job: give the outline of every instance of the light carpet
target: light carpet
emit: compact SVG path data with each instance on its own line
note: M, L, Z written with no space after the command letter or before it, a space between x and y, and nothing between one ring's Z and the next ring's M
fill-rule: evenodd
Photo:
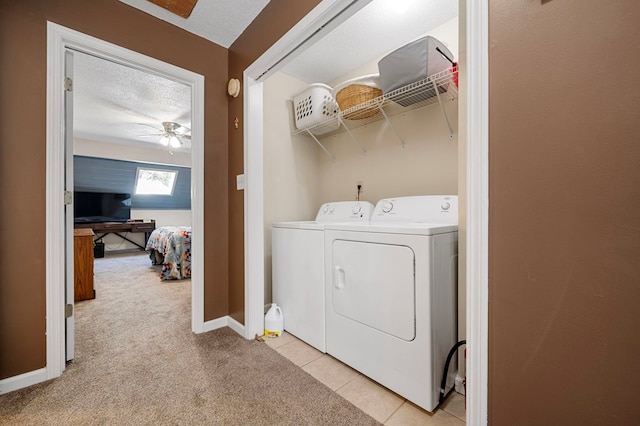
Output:
M151 265L146 254L129 254L111 255L95 261L95 279L96 299L76 303L76 348L75 359L60 378L0 396L0 424L67 425L85 424L260 425L374 425L379 423L306 373L262 342L246 340L227 327L199 335L191 333L191 280L163 281L159 280L159 267Z

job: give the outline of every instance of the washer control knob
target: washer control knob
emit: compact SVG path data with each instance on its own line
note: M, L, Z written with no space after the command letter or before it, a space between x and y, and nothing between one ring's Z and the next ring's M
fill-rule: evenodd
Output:
M450 207L450 203L448 202L444 202L446 203L443 203L441 207L443 211L444 210L448 210Z
M362 209L361 205L359 204L355 204L352 208L352 214L355 214L353 215L360 213L360 212Z
M394 206L392 202L391 201L387 201L383 204L382 209L384 213L390 213Z
M327 204L325 204L322 209L322 212L326 214L329 210L329 205Z
M330 206L329 208L329 212L332 213L336 212L335 211L335 207L334 206Z

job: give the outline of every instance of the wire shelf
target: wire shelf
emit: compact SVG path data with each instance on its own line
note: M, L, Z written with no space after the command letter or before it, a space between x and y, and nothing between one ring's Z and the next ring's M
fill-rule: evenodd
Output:
M442 105L443 101L453 101L458 97L457 84L457 69L452 70L446 70L423 79L342 111L335 117L302 129L295 130L293 134L308 134L314 137L322 138L346 131L352 130L380 120L386 120L395 115L404 113L431 105L438 104ZM340 125L336 127L338 121Z

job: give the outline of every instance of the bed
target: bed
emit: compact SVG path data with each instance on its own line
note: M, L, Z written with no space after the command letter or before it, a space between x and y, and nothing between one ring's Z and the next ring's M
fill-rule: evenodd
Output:
M190 278L191 274L191 226L165 226L156 228L151 234L146 245L146 249L149 253L152 264L157 265L163 265L160 276L161 280L174 280L186 278Z

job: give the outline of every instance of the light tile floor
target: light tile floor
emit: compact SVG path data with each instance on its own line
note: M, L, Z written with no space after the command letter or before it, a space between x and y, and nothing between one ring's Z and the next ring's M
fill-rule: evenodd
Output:
M464 396L452 391L443 404L432 413L426 411L417 406L332 357L319 351L288 333L284 333L279 337L265 339L266 344L274 349L331 389L380 422L386 425L432 425L465 426L465 405Z

